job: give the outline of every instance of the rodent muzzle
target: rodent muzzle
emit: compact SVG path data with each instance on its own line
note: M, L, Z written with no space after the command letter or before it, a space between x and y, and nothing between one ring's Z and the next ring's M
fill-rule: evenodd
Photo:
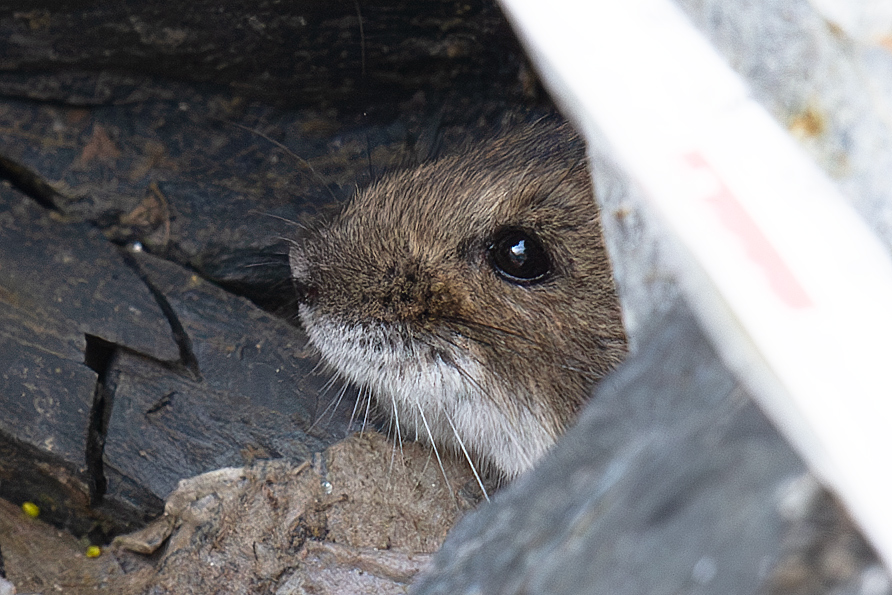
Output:
M363 264L327 259L324 265L311 265L308 252L295 246L290 253L292 277L298 302L323 312L334 314L341 318L360 320L365 323L424 325L432 320L457 316L462 312L458 301L453 297L446 282L417 261L403 259L370 263L370 259L362 259ZM308 239L310 253L326 253L325 246L330 236L337 235L336 230L328 230Z
M468 457L477 465L507 478L515 477L538 461L574 417L593 387L625 354L625 336L597 208L585 163L584 146L566 125L540 120L414 168L392 172L356 194L340 214L327 223L306 231L290 251L290 267L303 327L328 364L344 378L368 390L379 406L403 432Z

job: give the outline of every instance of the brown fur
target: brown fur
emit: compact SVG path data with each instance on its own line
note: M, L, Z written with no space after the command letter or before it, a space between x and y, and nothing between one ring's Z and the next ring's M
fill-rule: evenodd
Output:
M423 356L455 366L454 347L490 372L472 382L479 385L492 410L507 411L509 420L522 420L510 412L527 410L554 439L574 418L594 383L621 360L625 352L625 337L582 144L567 125L541 122L510 131L487 143L387 177L359 193L334 222L303 237L292 253L292 269L313 316L301 315L309 327L321 316L352 328L387 328L393 331L378 349L392 349L388 342L414 342ZM515 284L497 274L486 254L494 233L508 226L535 232L551 257L552 274L539 284ZM512 476L530 465L509 469L486 449L487 439L470 439L472 456ZM330 363L347 376L345 364L330 356ZM376 394L385 412L392 397ZM330 339L316 336L316 344Z

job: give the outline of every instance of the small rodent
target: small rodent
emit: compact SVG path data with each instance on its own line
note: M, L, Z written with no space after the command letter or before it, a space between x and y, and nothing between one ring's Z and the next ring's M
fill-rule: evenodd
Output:
M477 465L510 480L533 465L572 421L595 383L625 355L626 339L585 158L584 144L568 125L547 119L513 128L490 141L386 177L359 192L333 221L311 230L295 241L290 253L291 272L300 297L299 314L312 343L341 376L372 391L381 410L390 415L405 436L413 436L466 455Z

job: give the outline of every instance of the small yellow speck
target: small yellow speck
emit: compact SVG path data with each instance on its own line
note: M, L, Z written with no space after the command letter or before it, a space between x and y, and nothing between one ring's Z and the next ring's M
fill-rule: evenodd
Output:
M793 118L789 125L789 130L798 138L815 137L820 135L826 130L827 126L825 119L816 109L808 108Z
M26 502L22 504L22 509L24 513L28 516L32 518L36 518L40 515L40 510L38 506L31 502Z
M100 556L102 552L100 547L95 545L90 545L86 550L86 557L91 558L95 558Z

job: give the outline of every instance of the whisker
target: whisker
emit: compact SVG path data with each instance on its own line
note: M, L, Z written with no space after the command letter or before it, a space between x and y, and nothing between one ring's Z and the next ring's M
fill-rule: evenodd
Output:
M281 149L309 170L320 184L328 191L333 200L338 202L338 198L322 177L309 162L290 149L282 143L274 139L262 132L248 126L221 118L210 116L213 119L241 129L254 134L262 138Z
M297 239L283 236L272 236L278 241L283 242L292 246L299 247L302 245L300 243ZM311 228L302 225L302 229L307 231ZM282 254L285 255L285 253Z
M388 472L388 477L392 477L393 469L395 463L396 455L396 445L392 443L391 446L391 455L389 467ZM387 435L392 436L394 422L392 416L388 421L387 431ZM388 480L388 486L391 484Z
M266 262L256 262L248 264L242 265L242 269L247 269L259 267L263 267L276 266L281 265L281 261L275 261L271 260Z
M258 209L250 209L246 212L256 215L270 218L278 220L292 226L304 230L308 230L307 226L297 221L281 216L257 210Z
M331 388L332 388L339 378L338 374L334 372L330 377L323 385L320 390L320 395L325 396Z
M504 433L512 440L517 449L518 453L521 453L525 458L524 462L529 466L531 462L528 456L527 457L522 445L515 434L509 426ZM453 364L453 368L468 381L472 383L484 394L488 394L488 391L484 389L482 385L465 370L461 366Z
M445 321L452 323L456 328L464 327L468 330L477 331L490 337L497 337L501 335L508 336L524 341L527 345L541 353L553 353L552 349L529 337L524 336L512 330L458 318L449 318ZM551 363L562 369L572 371L585 375L594 380L601 379L607 371L596 371L588 369L575 367L570 364L560 363L561 364ZM489 347L497 347L491 342L486 342L479 336L471 336L465 333L465 336L476 342ZM605 349L611 344L619 343L618 341L598 339L599 344ZM567 356L576 361L571 363L585 364L586 362L573 356ZM502 342L498 347L505 348L510 348ZM519 354L517 350L511 349L512 353Z
M364 386L360 385L359 389L349 421L349 425L351 429L356 419L356 415L358 408L363 396ZM362 432L359 434L362 435Z
M395 397L391 394L392 411L392 415L390 418L390 427L395 429L396 439L396 443L392 445L390 468L389 473L392 478L392 471L395 463L397 452L399 448L400 460L405 462L405 455L403 449L403 444L399 420L399 414Z
M477 470L476 466L472 460L465 446L464 442L461 438L447 411L443 411L445 418L449 424L458 443L468 463L477 482L483 493L485 499L488 503L490 500L487 491Z
M401 434L401 428L399 422L399 415L395 397L391 394L391 398L393 414L394 426L396 430L397 440L400 452L401 457L405 457L403 449L403 442Z
M311 375L318 373L322 368L327 367L331 367L324 359L320 358L319 360L313 368L309 373Z
M329 414L329 424L332 420L350 385L345 382L344 381L335 399L329 401L329 403L325 408L317 417L309 429L313 429L324 418L327 413ZM335 381L339 379L338 376L333 376L331 380L319 391L323 397L333 385Z
M416 405L426 431L428 435L433 452L436 458L442 474L446 486L450 494L454 495L453 490L446 474L444 466L438 449L436 445L426 417L420 403L416 401Z
M332 418L335 412L340 405L344 397L350 388L350 384L345 381L344 380L342 386L333 404L331 415Z
M454 317L444 317L444 321L452 323L458 326L464 326L470 329L476 329L523 340L532 345L539 345L535 340L517 331L513 331L503 327L498 327L462 318Z
M366 403L366 408L362 427L363 431L364 431L369 421L369 417L372 401L372 394L371 389L367 390L368 397Z
M451 362L452 368L456 370L463 378L473 385L484 395L489 395L489 391L461 366L455 362ZM503 433L508 436L516 448L517 453L523 457L526 466L531 466L532 462L515 434L509 426ZM450 417L446 414L446 419L453 428L453 432L467 458L468 454L463 443L458 435ZM472 470L477 477L477 470L471 462ZM480 486L486 497L486 491L482 484Z
M360 38L361 62L361 80L364 82L366 78L366 47L363 23L363 18L361 12L359 1L355 0L355 6L357 15Z

